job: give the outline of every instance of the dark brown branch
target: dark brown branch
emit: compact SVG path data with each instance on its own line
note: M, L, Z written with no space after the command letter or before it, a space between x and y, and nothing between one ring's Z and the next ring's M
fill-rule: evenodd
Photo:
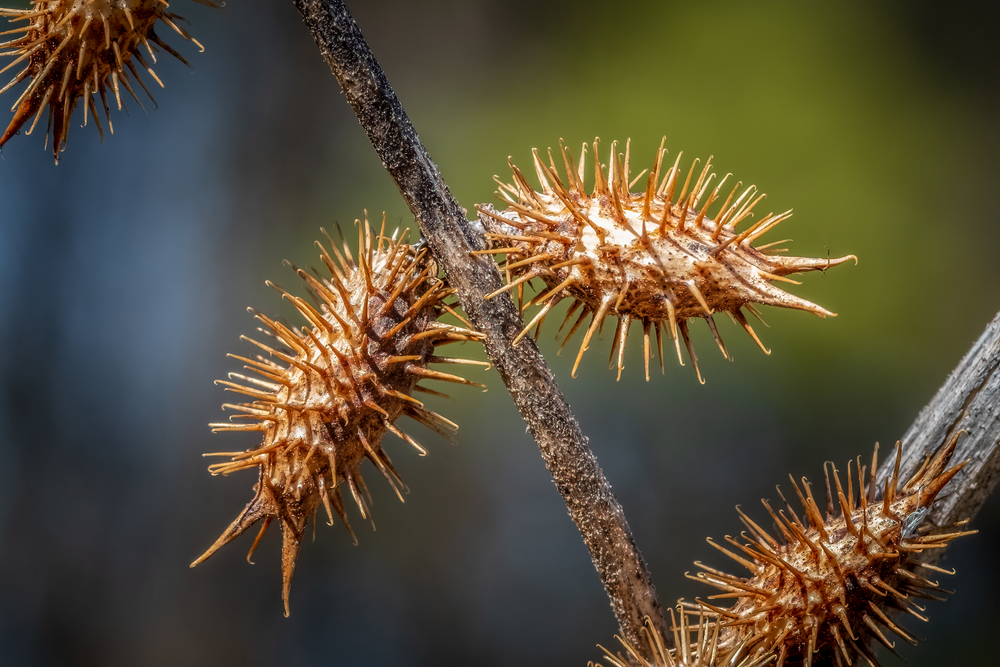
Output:
M469 253L485 247L482 234L472 228L432 162L347 8L338 0L295 0L295 4L389 173L393 177L438 262L442 266L472 324L486 336L485 348L537 443L542 456L588 548L608 594L623 636L649 654L649 649L640 630L647 615L666 637L666 625L645 564L638 552L622 510L552 374L533 341L525 337L514 350L511 343L523 326L520 314L507 294L487 301L484 297L501 286L499 273L493 261Z
M953 460L957 462L968 460L968 464L949 485L954 491L937 499L929 516L930 521L940 527L975 515L1000 479L1000 359L1000 314L998 314L927 405L923 409L902 439L903 444L901 478L906 478L919 467L923 460L961 431L967 432L960 437ZM893 461L890 456L880 467L877 480L881 487L892 472Z

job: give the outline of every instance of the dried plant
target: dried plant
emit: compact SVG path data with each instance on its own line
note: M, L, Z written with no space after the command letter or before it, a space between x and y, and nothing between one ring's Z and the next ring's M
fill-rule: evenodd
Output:
M649 380L650 330L655 331L662 372L663 365L663 330L674 342L681 365L681 338L701 382L687 322L693 318L705 319L724 357L729 357L712 315L725 311L769 354L748 322L743 309L757 316L754 303L810 311L824 318L834 313L773 286L774 280L796 284L788 275L831 268L856 257L816 259L784 256L779 241L755 247L752 243L792 215L791 211L763 216L738 233L735 227L750 219L764 195L738 181L725 197L728 174L712 189L711 157L699 173L696 159L683 177L679 153L672 167L663 171L665 152L662 140L642 193L629 191L643 173L630 180L630 141L622 157L612 141L607 170L599 163L598 140L593 142L594 186L588 195L584 184L586 143L577 162L559 142L566 183L560 177L550 148L548 167L534 150L534 165L542 191L535 191L519 169L511 164L514 184L500 183L500 196L509 206L499 214L489 206L478 206L491 248L480 253L506 254L507 285L489 295L487 299L539 277L547 289L526 303L543 306L517 337L540 325L553 307L567 298L572 300L561 329L579 312L562 345L566 344L588 316L592 316L575 360L573 376L592 338L608 315L618 318L611 355L617 350L618 378L623 370L625 347L632 321L642 322L645 377ZM725 200L713 216L707 212L723 195Z
M672 632L656 599L645 564L636 549L623 514L565 400L532 340L523 336L526 327L488 255L492 249L465 221L465 212L451 196L346 7L337 0L297 0L297 6L372 143L417 220L431 250L441 264L473 326L483 333L487 352L539 446L539 450L593 558L620 625L623 641L635 649L622 663L653 664L664 655L657 642L667 649ZM935 452L970 420L985 416L1000 387L983 388L1000 362L996 341L1000 336L999 318L964 360L956 384L948 383L922 417L920 433L907 435L903 442L919 440L916 456ZM996 420L991 420L957 448L960 461L977 451L972 463L960 472L962 492L937 501L927 520L936 527L956 522L956 515L974 515L984 495L969 491L971 485L993 483L996 460L978 449L996 450L997 440ZM517 216L480 211L483 227L489 228L488 218L501 225L512 221L545 232L548 219L532 219L534 203L518 199L533 189L520 183L507 191L522 209ZM559 199L553 159L540 170L552 193L570 211L573 198ZM621 176L604 179L617 184L621 196L630 182L612 156L613 170ZM540 244L561 239L519 233L521 229L510 224L522 238L506 240ZM917 517L904 516L901 529L914 545ZM836 642L824 646L823 660L843 660L843 653ZM705 187L699 176L694 188L678 199L682 206ZM528 265L539 263L534 244L522 254ZM572 224L597 230L571 211ZM910 479L917 468L904 458L899 474L908 469ZM775 663L781 652L777 650L760 659L765 663ZM632 224L633 238L642 236L643 230ZM677 216L686 228L690 212ZM745 233L728 230L734 242ZM768 219L764 226L776 224L783 215ZM506 267L516 272L517 258ZM755 227L741 241L763 228ZM550 293L559 284L547 285Z
M750 571L751 577L732 576L700 563L696 577L724 592L709 598L736 599L732 606L725 609L701 600L700 605L717 615L724 626L717 646L721 654L749 652L757 656L777 656L776 667L788 664L811 666L819 656L834 656L839 664L851 664L860 657L872 665L879 664L868 646L875 640L892 650L895 644L883 633L883 627L916 645L916 638L890 617L895 609L926 622L925 610L914 599L943 600L944 587L918 571L954 574L921 558L925 552L944 548L952 539L977 532L956 530L968 520L933 529L924 522L936 497L966 463L946 468L958 441L957 435L903 484L900 480L901 443L897 443L893 474L879 497L875 481L878 449L877 444L868 470L858 456L853 475L849 461L846 471L846 487L832 462L826 469L826 513L818 505L805 477L801 486L790 476L791 484L805 511L803 521L781 494L786 508L775 511L767 500L762 501L776 528L776 537L739 511L747 531L740 540L725 536L733 551L709 540L710 544ZM858 493L852 488L855 473Z
M642 654L639 648L620 637L616 637L626 652L614 654L608 649L599 645L610 667L760 667L773 662L773 656L749 655L744 646L724 652L719 650L720 632L723 626L717 620L717 615L703 610L692 611L680 602L675 610L670 611L670 637L674 648L669 648L663 636L649 623L641 630L653 654L648 658ZM749 644L749 635L744 644ZM595 667L604 667L600 662Z
M162 88L163 83L151 67L156 61L155 51L161 49L187 64L185 59L156 34L157 23L166 26L204 51L202 45L178 24L185 19L170 11L166 0L32 0L33 8L26 10L0 9L0 14L19 26L4 33L19 35L0 45L0 56L15 57L0 73L23 62L24 67L0 92L5 92L25 80L29 81L11 109L14 115L0 141L0 148L31 119L28 135L34 130L44 110L48 109L46 145L50 142L56 163L66 143L71 118L76 105L83 102L83 125L87 125L89 110L103 141L103 132L94 98L99 95L109 129L114 133L106 91L111 88L119 112L123 109L122 88L142 107L130 81L132 77L156 105L133 60ZM194 0L209 6L217 6L213 0ZM149 60L140 51L146 49Z
M456 425L424 407L413 392L439 393L418 384L425 378L474 385L460 376L429 369L431 363L478 363L436 355L436 348L452 341L480 341L524 419L594 561L619 624L624 653L604 652L611 667L759 667L876 661L868 644L893 646L884 629L912 641L885 606L923 619L914 597L938 598L940 586L920 570L945 572L923 555L973 531L955 530L961 516L973 516L998 478L998 427L993 415L1000 388L1000 315L993 323L908 433L891 466L847 466L845 479L830 464L825 515L806 483L791 482L806 513L804 522L790 505L776 512L765 502L777 533L769 532L741 513L748 532L719 549L750 571L740 578L702 565L697 578L717 587L733 606L698 600L664 614L621 508L543 357L527 333L562 299L572 299L578 316L566 339L591 315L576 364L607 316L615 316L619 376L630 323L643 323L647 380L651 329L684 343L697 368L688 333L688 319L704 318L726 354L711 316L725 311L763 347L744 315L759 303L794 308L825 316L833 313L773 286L794 273L826 269L854 258L820 259L787 257L775 245L753 243L791 213L769 214L738 232L762 198L754 189L712 187L711 159L700 171L692 164L683 179L679 155L666 171L662 143L642 192L631 193L628 143L622 160L613 142L606 172L594 141L594 188L585 191L583 150L578 163L560 146L564 183L553 160L533 156L541 190L535 191L515 166L513 184L500 184L508 210L479 207L486 237L472 225L444 183L345 5L339 0L294 0L304 20L425 237L416 246L360 223L357 259L347 246L319 246L329 276L297 269L315 303L279 289L306 321L296 328L257 313L273 343L249 340L265 354L236 357L252 375L233 373L222 385L253 400L224 406L238 413L214 431L258 431L261 443L245 451L215 453L228 459L209 468L215 475L258 469L254 498L194 566L259 522L262 526L250 553L276 518L282 529L283 598L287 615L291 580L307 522L323 508L331 524L336 513L350 530L340 484L345 484L363 517L370 516L360 466L368 459L398 493L403 485L381 444L388 432L424 451L395 424L404 414L446 436ZM32 118L29 134L46 108L54 157L65 147L69 118L80 101L98 125L95 95L100 95L110 129L109 86L122 109L120 86L136 98L126 68L142 86L133 58L160 83L139 50L142 45L154 61L151 43L184 60L154 34L159 21L197 45L161 0L35 0L32 10L0 10L20 26L2 48L25 66L1 92L30 81L13 106L14 117L0 141L0 147ZM537 277L546 291L517 307L508 293ZM490 255L506 254L506 285ZM532 303L542 308L526 326L521 310ZM443 312L459 317L465 327L438 321ZM445 300L454 295L466 313L466 321ZM956 435L971 423L969 438L960 443ZM951 457L969 462L945 469ZM953 494L940 494L954 477ZM726 196L714 215L707 211Z
M350 530L340 490L345 483L363 518L371 515L365 500L367 489L359 468L363 460L371 461L403 501L402 482L380 442L390 431L425 455L423 447L394 424L404 415L448 437L458 425L425 408L413 392L439 393L417 384L426 379L481 386L462 377L427 368L428 364L477 364L481 362L437 356L435 348L452 342L477 340L481 337L469 329L439 322L439 315L453 311L444 301L454 292L437 277L437 267L427 253L386 234L384 217L380 233L373 234L367 219L359 223L359 252L356 260L345 242L342 253L328 236L333 257L322 244L317 244L329 276L319 276L294 268L318 302L317 306L276 287L309 323L294 329L259 313L255 315L275 341L269 345L243 337L267 354L252 358L230 354L258 377L231 372L229 380L219 382L229 390L255 399L251 402L223 406L238 412L229 422L211 424L215 432L260 431L263 442L248 451L214 453L231 459L208 468L215 475L257 468L256 496L211 547L191 565L199 564L259 521L264 521L250 553L276 517L282 528L283 599L287 616L291 581L307 521L323 506L332 526L334 511Z

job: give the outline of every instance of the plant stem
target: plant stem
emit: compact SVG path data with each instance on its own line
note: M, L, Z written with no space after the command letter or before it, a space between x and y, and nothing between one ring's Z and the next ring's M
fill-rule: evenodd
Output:
M960 437L952 462L970 461L949 486L953 491L935 501L929 517L930 522L938 526L945 526L975 515L1000 479L1000 365L1000 314L998 314L939 389L934 397L921 411L902 439L902 458L900 478L905 479L917 469L924 460L961 431L967 432ZM881 488L892 473L894 456L884 457L878 472L878 483Z
M486 248L483 236L466 221L466 211L456 202L430 158L349 11L340 0L294 0L297 7L385 167L398 186L434 256L444 270L473 326L484 334L487 355L500 374L514 402L535 439L550 474L584 540L609 597L623 636L651 657L651 650L640 630L647 615L665 638L670 636L646 566L635 545L624 514L552 374L533 341L527 336L515 348L510 344L524 326L520 313L507 293L487 301L484 297L503 285L494 261L469 253Z
M949 485L950 492L936 499L927 520L936 527L945 527L975 516L1000 479L1000 355L1000 314L998 314L952 372L931 400L921 411L902 439L902 455L899 479L908 479L926 459L963 430L950 463L968 462ZM884 456L877 474L877 485L882 489L893 474L895 455ZM936 549L921 556L921 561L933 564L943 555L943 549ZM864 659L859 658L854 666L868 664Z

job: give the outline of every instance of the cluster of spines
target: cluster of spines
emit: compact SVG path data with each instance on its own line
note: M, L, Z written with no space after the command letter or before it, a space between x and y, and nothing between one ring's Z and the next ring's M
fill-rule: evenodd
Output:
M680 153L671 168L663 170L664 149L662 141L643 193L629 191L645 172L629 180L629 143L622 157L613 141L607 177L598 157L598 142L594 140L594 189L588 194L584 186L586 143L578 163L560 141L566 184L560 178L550 149L547 166L534 149L534 165L542 191L535 191L519 169L511 163L514 184L499 182L499 194L509 208L500 213L490 206L478 206L492 248L478 252L506 256L507 285L489 296L518 287L522 306L543 306L519 335L527 335L563 298L573 300L559 331L580 311L563 343L564 347L589 314L592 318L574 363L573 375L592 338L610 314L619 318L609 366L614 364L616 350L619 378L624 364L624 350L631 323L637 320L643 325L645 372L649 378L650 330L655 328L661 368L663 364L662 342L664 330L674 342L680 363L682 338L697 372L697 360L690 342L687 320L693 317L705 319L724 356L729 357L712 316L724 310L768 353L745 317L743 309L757 316L754 302L810 311L824 317L833 313L770 285L773 280L795 283L787 274L830 268L855 257L820 259L780 256L786 249L773 247L785 241L753 247L755 240L791 215L791 211L765 216L739 233L735 228L748 219L763 198L752 185L739 193L742 182L732 188L713 220L707 210L721 198L727 175L712 189L711 157L699 173L696 160L681 183ZM525 304L522 286L537 277L547 288Z
M0 14L15 22L27 21L25 25L6 31L5 35L19 35L0 45L0 56L15 57L0 73L22 62L26 65L0 92L5 92L28 78L30 82L13 105L14 116L0 140L1 147L33 118L27 134L31 134L45 109L49 110L46 143L51 139L55 160L65 147L71 116L78 102L83 101L85 127L90 111L103 141L103 132L94 97L99 94L110 132L114 132L107 97L109 83L119 111L123 108L121 87L142 107L131 85L129 72L156 106L155 101L134 63L133 58L163 88L162 82L139 49L144 46L152 63L157 63L153 44L187 64L186 60L155 33L155 24L160 21L203 51L203 46L178 24L184 19L169 11L166 0L33 0L33 8L26 10L0 9ZM215 7L215 0L194 0Z
M827 503L825 519L806 479L801 485L791 480L806 514L803 522L778 488L786 507L776 512L763 500L781 538L775 538L737 508L748 533L743 533L745 544L727 536L726 541L750 559L708 540L710 544L754 573L754 577L738 578L696 562L703 571L694 577L724 591L710 599L737 599L735 606L725 609L699 599L695 605L681 601L669 616L674 648L667 649L663 638L648 620L643 630L651 659L630 643L618 637L627 654L615 654L601 646L610 667L736 667L827 664L852 665L858 657L874 667L879 665L869 645L874 640L896 653L883 627L916 645L917 639L894 620L894 609L927 622L926 611L911 598L943 601L947 589L914 571L921 568L951 576L954 572L914 559L924 551L942 548L955 538L976 532L955 530L967 521L935 531L922 524L936 496L965 463L945 469L957 443L955 438L934 457L929 457L904 485L899 486L899 443L894 470L881 499L876 499L874 477L877 461L877 445L867 485L865 467L857 457L858 492L856 505L852 479L848 469L846 492L832 463L826 475ZM789 603L789 589L798 589L798 604ZM825 607L827 613L817 616L814 612ZM836 516L835 502L842 513Z
M775 666L798 664L809 666L823 658L848 666L860 657L874 667L878 664L869 646L869 639L894 650L884 628L915 644L917 639L898 624L888 607L926 621L925 610L913 598L940 600L946 591L938 583L914 571L921 568L938 573L954 573L916 559L923 551L942 548L955 538L975 531L954 530L965 521L934 533L920 526L937 494L965 463L946 469L957 440L953 440L900 487L899 480L900 449L898 443L895 470L878 501L873 475L877 465L877 445L872 459L869 479L859 456L856 465L858 491L855 497L849 463L846 492L836 468L830 463L826 474L827 502L825 517L804 477L801 488L792 478L792 485L806 513L803 521L782 495L786 508L775 511L767 501L762 501L778 532L777 538L738 510L746 528L741 541L725 536L735 552L709 540L711 545L750 571L750 577L736 577L696 562L702 571L692 576L723 591L708 599L735 599L734 605L726 609L700 599L701 608L716 615L723 628L717 646L723 656L738 650L757 656L775 656Z
M702 609L691 610L679 603L676 610L670 609L670 620L673 648L668 648L664 639L648 618L642 630L646 642L650 649L651 659L644 657L638 648L619 636L615 636L626 652L614 654L608 649L598 644L610 667L760 667L770 662L770 658L758 655L747 655L742 648L720 653L718 645L722 625L715 620L717 616ZM595 667L604 667L599 662Z
M389 431L426 454L418 443L394 424L403 414L448 437L458 426L428 409L411 394L416 391L442 395L417 383L426 379L481 386L462 377L427 368L428 363L479 364L483 362L436 356L435 347L456 341L480 340L481 336L472 330L437 321L441 313L457 314L444 300L455 291L436 277L436 267L426 253L383 233L373 234L366 220L359 228L359 252L356 261L345 242L341 253L330 239L331 254L318 243L328 278L293 267L319 303L318 307L277 287L309 324L295 329L260 314L256 315L277 343L269 345L243 337L266 353L255 358L233 355L258 377L231 373L225 389L252 397L253 402L223 405L238 412L231 422L211 424L214 432L253 431L263 434L261 445L243 452L216 452L231 459L209 467L212 474L227 474L248 468L260 468L255 498L194 566L255 524L264 521L250 554L275 517L281 522L283 537L283 595L287 614L291 578L306 522L323 506L332 525L334 512L350 528L338 485L345 483L364 518L370 517L370 497L358 467L366 459L372 462L401 498L404 485L380 443Z

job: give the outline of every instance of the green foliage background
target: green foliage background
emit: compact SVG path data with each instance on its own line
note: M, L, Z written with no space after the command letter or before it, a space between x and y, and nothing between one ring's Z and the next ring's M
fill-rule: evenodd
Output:
M254 330L245 306L295 319L264 278L295 290L297 279L280 261L315 264L318 227L351 226L364 210L405 226L413 221L289 3L236 0L220 12L177 0L170 8L189 18L206 54L182 44L195 74L162 57L160 110L114 115L115 135L99 146L95 130L74 128L60 166L54 168L39 136L17 137L5 147L0 169L0 339L0 390L0 653L8 664L544 664L584 664L613 642L614 621L588 556L495 373L469 373L491 387L485 394L460 387L430 406L462 424L456 449L415 425L409 428L432 452L423 460L389 435L384 444L412 490L403 507L370 471L378 531L370 532L355 513L360 545L353 548L343 527L320 528L296 568L291 619L281 617L277 538L264 539L251 568L242 560L249 536L193 571L186 568L250 499L253 474L210 479L199 453L252 446L253 440L207 433L227 396L211 382L237 367L223 356L250 350L237 336ZM665 376L643 381L637 336L620 383L604 367L611 336L591 345L576 381L568 377L573 355L558 356L551 323L539 341L620 497L664 603L710 592L681 576L696 559L729 568L702 539L739 532L735 503L753 511L789 473L820 478L823 460L839 462L895 442L1000 307L996 56L987 38L998 17L991 3L867 2L535 2L375 0L349 3L433 158L463 206L494 201L492 175L506 178L508 157L527 166L532 147L631 139L635 171L646 167L663 135L671 152L700 157L769 193L765 211L794 208L796 215L765 240L791 237L793 255L857 254L860 263L809 276L791 290L840 314L834 319L765 309L767 357L728 320L719 324L736 363L724 362L704 326L693 326L706 386L668 356ZM958 569L951 603L931 605L926 644L902 651L911 665L982 664L997 624L997 502L975 522L982 532L955 544L945 563ZM482 355L469 345L455 354Z

